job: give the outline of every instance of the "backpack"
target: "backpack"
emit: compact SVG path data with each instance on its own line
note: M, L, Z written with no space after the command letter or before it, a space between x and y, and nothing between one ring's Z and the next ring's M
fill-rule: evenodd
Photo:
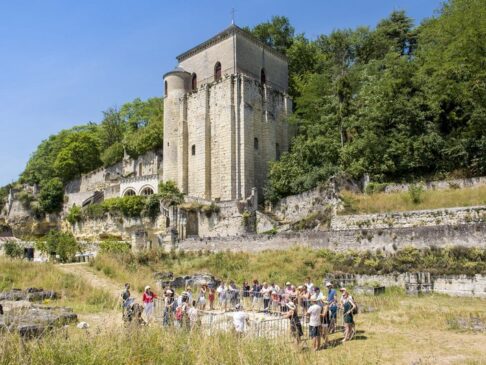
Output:
M175 313L175 317L177 321L181 321L183 318L183 308L184 307L180 306L178 307L177 308Z
M353 315L357 315L359 312L359 310L358 305L354 299L353 300L354 305L355 303L355 307L353 309L352 313Z

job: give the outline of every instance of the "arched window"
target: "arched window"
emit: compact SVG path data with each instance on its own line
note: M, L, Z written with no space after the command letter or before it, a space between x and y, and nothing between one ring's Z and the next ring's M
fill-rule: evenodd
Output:
M254 149L257 150L259 149L259 143L258 138L255 137L254 140Z
M192 91L193 91L197 89L197 76L194 72L192 75L192 89L191 87Z
M167 81L164 82L165 96L168 96L168 85Z
M132 189L128 189L128 191L127 189L123 195L126 196L135 196L136 194L134 190Z
M196 153L196 146L194 145L192 145L191 150L191 154L194 156Z
M219 81L221 78L221 73L222 67L221 69L221 64L222 63L218 62L215 64L214 71L214 77L215 81Z
M266 77L265 70L263 67L261 70L260 80L262 85L266 83Z
M154 193L153 189L150 187L146 187L141 191L140 195L144 196L153 195Z

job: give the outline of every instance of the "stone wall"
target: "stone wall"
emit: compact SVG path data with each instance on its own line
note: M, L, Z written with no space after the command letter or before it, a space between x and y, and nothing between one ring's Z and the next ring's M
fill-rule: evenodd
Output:
M479 186L486 185L486 177L475 177L473 178L458 179L435 181L427 182L422 184L424 189L428 190L445 189L451 189L474 187ZM403 192L408 191L410 184L390 184L385 187L385 192L389 193L394 192Z
M271 208L270 211L275 217L284 222L288 223L292 223L300 220L311 214L324 209L329 205L336 206L339 201L337 196L332 186L320 186L313 189L297 195L293 195L282 199Z
M129 218L115 217L107 213L103 219L90 219L79 222L70 227L73 233L78 240L84 241L95 242L110 236L132 243L133 249L141 249L155 247L162 244L162 240L166 233L165 217L160 215L154 220L147 218Z
M446 208L441 209L399 212L371 214L349 215L333 215L330 229L335 230L363 229L370 228L376 229L413 227L434 226L446 225L453 226L462 224L486 222L486 206L478 206L474 207Z
M181 242L179 247L185 250L196 250L207 249L213 251L243 251L254 252L271 249L285 250L293 246L300 246L314 248L326 248L339 251L351 250L382 250L386 252L394 252L407 246L422 248L434 246L440 247L461 245L469 247L486 247L486 223L473 223L454 226L434 226L412 227L377 229L366 229L331 231L315 231L287 232L274 235L254 235L189 239Z
M454 296L469 296L486 298L486 275L478 275L473 276L461 275L444 275L440 276L430 275L432 287L432 292ZM395 286L405 288L409 281L407 276L410 275L407 273L383 275L354 275L354 279L357 285L363 286L377 283L386 287L390 287Z

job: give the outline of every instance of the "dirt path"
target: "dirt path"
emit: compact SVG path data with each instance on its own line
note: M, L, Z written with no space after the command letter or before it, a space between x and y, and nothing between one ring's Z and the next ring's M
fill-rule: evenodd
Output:
M71 264L63 264L58 266L61 271L77 275L93 287L106 290L115 298L120 298L121 293L124 289L119 284L107 278L96 275L97 274L90 270L87 263L73 263Z
M71 264L64 264L57 266L62 272L73 274L79 277L93 287L105 290L111 294L114 298L119 299L123 288L117 283L92 271L86 263L73 263ZM104 328L112 328L113 325L122 325L121 316L121 311L113 310L99 313L85 313L79 314L79 320L87 322L91 328L96 328L100 330Z

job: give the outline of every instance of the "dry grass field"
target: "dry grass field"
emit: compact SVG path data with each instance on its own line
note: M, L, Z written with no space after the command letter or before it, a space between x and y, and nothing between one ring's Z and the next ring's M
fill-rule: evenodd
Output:
M458 207L474 206L486 204L486 186L480 186L471 188L438 190L430 190L419 193L419 198L420 202L414 203L409 192L393 193L356 194L344 191L341 195L345 203L345 209L341 214L379 213L386 212L404 211Z
M408 297L399 289L390 288L386 294L378 297L354 296L363 312L356 316L358 333L354 340L343 345L340 341L342 333L331 335L332 347L313 353L307 343L302 350L286 340L268 340L260 338L237 338L231 333L208 336L197 331L189 333L171 328L166 329L154 322L150 327L126 328L122 325L121 316L113 312L109 305L86 305L92 291L100 290L114 300L114 294L98 288L96 282L84 283L85 277L73 268L75 284L65 284L67 268L49 264L31 264L18 261L1 260L2 290L7 288L6 282L17 287L36 286L63 290L68 299L62 299L50 304L73 304L76 309L90 309L80 314L80 319L92 322L89 330L80 330L73 327L60 329L45 337L35 340L22 340L15 335L1 333L0 350L0 364L212 364L361 364L486 364L486 332L476 332L461 325L474 317L486 327L486 300L471 298L455 298L439 295ZM118 272L97 270L95 265L82 267L99 277L100 282L110 282L113 288L130 279L152 281L151 270L148 266L134 274L120 268ZM184 258L179 258L178 271L188 264ZM266 269L278 270L278 266Z

